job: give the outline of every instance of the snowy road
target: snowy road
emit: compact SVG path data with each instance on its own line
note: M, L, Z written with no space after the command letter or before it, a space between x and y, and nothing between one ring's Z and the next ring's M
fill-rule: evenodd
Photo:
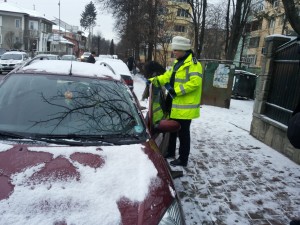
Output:
M184 170L184 177L175 180L175 186L180 195L187 225L196 225L200 224L211 225L215 224L234 225L287 225L292 218L300 217L300 166L266 145L252 137L249 133L252 116L253 101L245 100L231 100L231 105L229 109L203 105L201 111L201 117L192 121L191 130L191 151L189 163L186 168L174 167L174 170ZM137 75L134 78L134 91L140 100L145 86L141 76ZM147 102L143 101L140 105L147 106Z

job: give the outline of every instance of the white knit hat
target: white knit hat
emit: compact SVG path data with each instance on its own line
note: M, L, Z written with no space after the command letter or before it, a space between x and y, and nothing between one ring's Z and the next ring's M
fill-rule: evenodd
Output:
M190 40L181 36L175 36L174 38L173 36L172 43L172 49L175 50L184 50L182 51L190 50L191 48L191 44Z

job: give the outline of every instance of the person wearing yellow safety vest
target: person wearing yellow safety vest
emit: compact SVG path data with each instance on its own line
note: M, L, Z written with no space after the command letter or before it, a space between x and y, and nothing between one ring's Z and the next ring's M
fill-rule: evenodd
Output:
M173 166L187 166L190 149L190 128L191 120L200 116L200 104L202 89L202 66L193 55L191 48L191 43L189 39L179 36L175 36L172 40L172 49L176 59L171 69L167 71L162 75L151 78L147 81L152 83L156 86L164 85L168 92L166 103L169 109L170 118L180 123L182 129L175 133L171 133L169 142L168 151L164 158L175 158L176 142L178 136L180 142L179 151L179 157L169 163Z

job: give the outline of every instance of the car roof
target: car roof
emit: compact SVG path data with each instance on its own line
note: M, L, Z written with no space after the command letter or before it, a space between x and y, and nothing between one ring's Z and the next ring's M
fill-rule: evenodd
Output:
M123 61L119 59L105 58L99 58L97 62L96 63L100 65L103 64L109 67L113 70L114 73L119 74L125 75L132 76L127 66Z
M53 54L39 54L36 56L57 56L59 55Z
M9 51L7 52L6 52L2 55L7 54L27 54L25 52L13 51Z
M116 75L110 70L104 66L94 64L75 61L48 60L33 60L30 64L26 64L14 72L17 73L34 73L53 74L66 75L70 75L70 70L72 75L91 77L95 77L110 78L116 80L121 80L121 76Z

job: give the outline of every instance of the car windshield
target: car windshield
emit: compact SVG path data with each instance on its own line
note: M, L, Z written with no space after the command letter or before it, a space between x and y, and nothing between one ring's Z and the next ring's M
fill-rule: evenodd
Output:
M87 135L99 136L128 134L137 135L141 135L145 130L144 124L134 102L132 95L123 83L93 78L85 78L73 76L45 75L13 74L3 81L0 87L0 131L28 135L68 135L73 134L86 136Z
M22 55L20 54L3 54L1 57L2 60L7 60L11 59L16 60L22 60Z
M51 60L56 60L57 58L57 56L47 55L48 56L44 56Z
M73 56L64 55L64 57L63 55L61 59L64 60L71 60L76 58Z
M57 56L53 55L37 55L36 58L41 57L43 57L50 60L56 60L57 58Z

